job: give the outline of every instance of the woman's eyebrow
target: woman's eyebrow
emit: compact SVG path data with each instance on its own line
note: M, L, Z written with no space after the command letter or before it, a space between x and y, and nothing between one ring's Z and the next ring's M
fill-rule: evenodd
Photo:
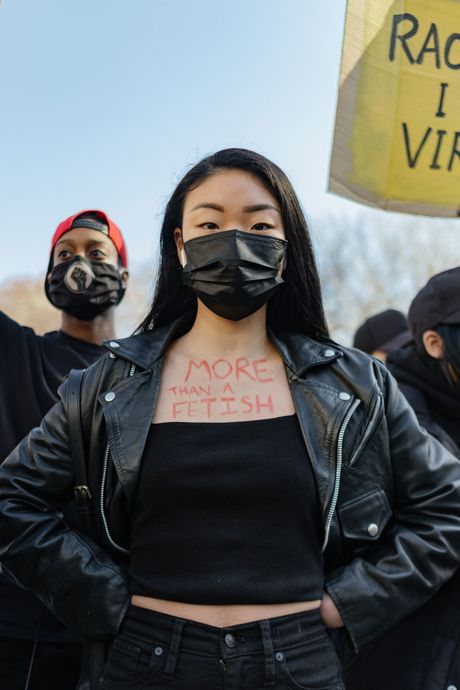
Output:
M281 213L279 209L276 207L270 204L257 204L255 205L247 206L243 208L243 212L246 213L252 213L265 210L273 210L277 212L277 213Z
M206 208L214 210L221 212L224 212L224 208L221 206L213 203L209 203L205 202L197 205L191 209L191 212L195 211L199 209Z
M273 210L277 212L277 213L281 213L278 208L270 204L255 204L243 208L243 213L252 213L265 210ZM224 208L220 205L209 202L204 202L197 205L191 209L191 212L204 208L215 210L219 212L224 212Z

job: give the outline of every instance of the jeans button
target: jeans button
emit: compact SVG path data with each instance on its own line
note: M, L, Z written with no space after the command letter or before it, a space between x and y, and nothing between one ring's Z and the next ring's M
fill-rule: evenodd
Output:
M235 637L231 634L226 634L224 640L226 645L230 648L234 648L236 644L236 642Z

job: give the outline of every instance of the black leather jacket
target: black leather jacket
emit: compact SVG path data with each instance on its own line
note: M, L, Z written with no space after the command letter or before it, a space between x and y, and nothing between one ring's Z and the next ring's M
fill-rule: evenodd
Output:
M457 568L460 554L460 463L423 430L384 365L356 350L343 348L331 342L318 343L300 334L289 333L271 338L284 361L291 392L317 483L324 528L325 586L338 607L356 649L424 603ZM111 353L85 371L82 393L82 408L97 544L63 520L62 512L72 496L74 482L68 435L65 382L60 390L61 399L37 427L13 452L0 469L0 562L22 585L32 589L70 627L91 638L113 637L118 630L130 600L126 569L129 545L129 520L142 454L158 393L164 352L179 325L174 325L106 344Z

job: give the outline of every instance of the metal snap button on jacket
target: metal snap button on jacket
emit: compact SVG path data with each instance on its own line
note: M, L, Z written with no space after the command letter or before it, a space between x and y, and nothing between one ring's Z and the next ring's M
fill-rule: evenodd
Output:
M379 529L378 525L374 523L370 523L367 529L367 530L370 536L377 536Z
M327 357L331 357L335 355L335 351L331 349L326 349L323 353L323 355Z
M345 392L341 392L339 395L339 398L344 401L350 400L351 396L349 393Z
M105 401L110 402L114 400L116 396L116 395L114 392L110 391L106 393L104 397Z
M119 343L115 341L109 341L109 346L115 349L120 347Z
M226 634L224 640L226 645L230 648L231 648L235 647L236 643L235 637L231 634Z

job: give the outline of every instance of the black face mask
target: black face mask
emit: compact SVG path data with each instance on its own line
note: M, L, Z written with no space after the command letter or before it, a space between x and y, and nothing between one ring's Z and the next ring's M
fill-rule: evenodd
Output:
M460 377L458 374L457 370L450 361L449 359L445 358L440 361L440 365L443 373L445 377L450 385L452 389L459 398L460 396ZM452 374L451 367L458 377L456 380Z
M122 284L119 269L111 264L95 261L89 261L77 255L71 262L58 264L52 269L50 281L45 280L45 291L49 300L53 305L80 320L89 321L104 312L110 307L119 303L124 295L125 289Z
M440 367L445 377L456 396L460 397L460 325L456 324L441 324L435 329L443 339L444 356L439 361Z
M229 230L190 240L184 244L187 262L183 270L183 281L211 311L224 318L237 321L250 315L266 304L277 287L284 282L280 275L283 260L286 253L287 241L267 236L258 235L237 230Z

